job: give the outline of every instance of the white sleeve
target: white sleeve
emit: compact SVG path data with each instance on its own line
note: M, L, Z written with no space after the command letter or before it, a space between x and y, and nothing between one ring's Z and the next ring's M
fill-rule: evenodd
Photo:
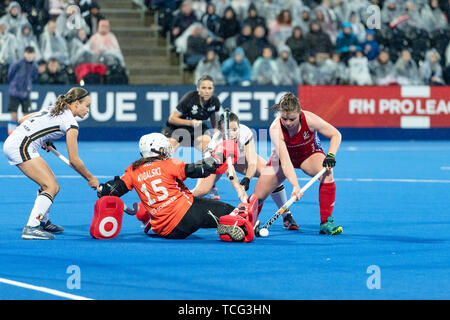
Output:
M74 128L78 130L79 126L76 120L72 115L68 115L67 113L64 113L62 123L60 127L62 131L66 133L70 128Z
M206 148L205 152L204 153L205 157L209 157L217 146L223 141L222 135L218 130L213 136L211 139L211 140Z
M241 140L243 144L243 145L247 145L253 138L253 132L248 127L244 125L240 125L240 134Z

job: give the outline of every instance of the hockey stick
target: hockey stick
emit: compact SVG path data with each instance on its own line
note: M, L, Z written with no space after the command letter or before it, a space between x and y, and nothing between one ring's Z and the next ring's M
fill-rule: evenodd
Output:
M232 159L231 157L227 157L226 162L227 162L227 166L228 168L227 173L229 180L234 180L234 178L236 175L233 163L232 164ZM229 134L229 111L224 111L224 136L225 140L229 140L230 139Z
M50 151L55 155L62 161L76 171L75 169L67 158L57 151L54 147L50 146L48 146L49 151ZM130 215L136 215L138 211L138 203L133 203L133 209L128 208L124 203L124 212L125 212Z
M230 156L226 158L227 166L228 170L227 171L228 178L230 182L234 181L235 177L236 177L236 173L231 156ZM226 110L224 112L224 139L226 140L230 140L229 129L229 125L230 121L229 116L230 111ZM246 199L248 199L248 196L245 191Z
M255 230L255 235L259 237L260 235L260 231L263 229L268 229L278 218L281 215L288 210L291 205L297 200L295 196L293 196L281 207L277 210L275 214L260 228L257 227ZM323 168L312 178L301 188L300 192L303 193L317 180L325 173L326 169L327 168Z

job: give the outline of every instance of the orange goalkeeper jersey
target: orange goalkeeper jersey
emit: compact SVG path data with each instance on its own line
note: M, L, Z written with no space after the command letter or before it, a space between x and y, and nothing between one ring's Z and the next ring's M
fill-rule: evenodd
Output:
M185 173L185 163L178 159L169 159L159 161L149 162L133 170L131 164L126 170L124 174L121 178L125 183L129 190L135 189L144 206L151 216L151 224L153 232L163 236L167 235L175 228L193 203L193 195L183 182L186 178Z

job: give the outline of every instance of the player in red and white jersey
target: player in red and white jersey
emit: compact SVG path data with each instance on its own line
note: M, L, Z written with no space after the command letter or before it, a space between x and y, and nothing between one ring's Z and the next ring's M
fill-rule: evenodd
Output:
M239 183L236 176L230 181L241 202L248 202L246 191L249 189L251 178L260 176L262 171L266 165L267 161L257 154L252 131L245 125L240 123L238 116L227 109L224 111L229 113L229 131L230 139L236 141L239 149L239 157L234 165L235 171L245 176ZM219 170L205 178L198 179L196 186L192 191L194 196L201 197L209 193L215 184L221 177L225 171L221 172ZM207 147L205 155L210 155L212 151L216 149L224 140L224 114L221 114L218 125L220 130L215 133ZM287 201L286 194L283 184L281 184L272 191L271 196L279 208ZM291 213L288 211L283 214L284 228L291 230L299 230L298 226L293 218Z
M268 164L258 180L253 194L259 201L261 210L262 203L272 191L286 179L292 184L293 190L291 195L299 199L303 196L295 169L300 169L306 174L312 177L324 167L328 169L320 179L319 194L320 220L320 234L338 234L342 233L342 227L334 225L332 215L335 199L336 187L333 176L333 168L336 163L335 157L341 142L341 134L336 128L318 116L311 112L301 109L299 99L293 93L287 93L279 100L281 101L272 108L280 113L270 126L269 132L273 147L273 152ZM330 139L328 154L325 155L320 144L318 133Z

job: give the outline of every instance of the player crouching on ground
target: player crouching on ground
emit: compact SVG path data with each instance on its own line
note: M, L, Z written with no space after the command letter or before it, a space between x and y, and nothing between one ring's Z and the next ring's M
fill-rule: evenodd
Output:
M217 228L222 240L229 241L241 241L248 242L253 240L253 231L251 218L253 214L252 210L257 208L257 203L243 203L236 208L226 203L215 200L194 197L182 181L188 178L203 178L215 172L228 156L236 157L237 148L236 144L225 143L208 157L191 164L187 164L180 160L172 158L173 149L168 139L162 133L152 133L140 137L139 148L142 157L130 165L122 176L100 185L98 192L98 197L109 196L115 196L120 197L135 188L141 201L138 218L146 224L146 232L150 228L156 234L168 239L183 239L201 228ZM148 215L142 214L144 208Z
M228 127L230 139L235 141L239 148L239 155L234 166L235 170L245 176L239 183L236 174L230 182L241 202L248 202L248 198L246 192L249 188L251 179L254 177L258 178L266 165L266 161L261 156L257 154L252 131L246 126L240 123L238 116L226 108L224 112L220 117L218 125L220 130L214 134L204 154L207 156L225 141L225 132L224 128L225 122L225 113L229 113L227 119L229 119ZM227 167L226 166L207 177L198 180L196 185L192 192L196 197L201 197L209 193L215 184L225 172ZM272 191L271 196L279 209L287 200L285 188L282 183ZM299 230L299 227L293 218L291 212L288 210L282 214L283 220L283 227L288 230Z

